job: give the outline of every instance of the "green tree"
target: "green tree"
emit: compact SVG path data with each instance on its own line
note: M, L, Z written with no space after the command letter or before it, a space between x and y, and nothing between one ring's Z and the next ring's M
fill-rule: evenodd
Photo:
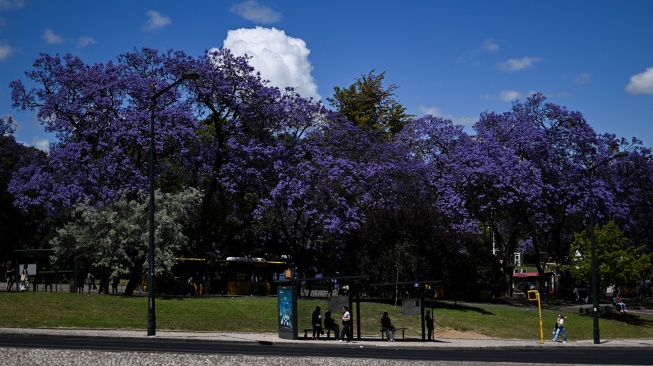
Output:
M383 87L384 72L376 76L373 69L368 75L357 78L355 83L346 88L334 87L334 94L332 98L326 98L336 110L347 118L355 125L367 131L375 131L380 132L384 139L389 141L393 139L395 135L401 131L406 123L410 121L414 116L406 113L406 108L395 100L395 90L399 87L393 84L386 88Z
M642 246L636 246L629 242L613 221L595 229L597 271L600 293L604 293L609 284L626 284L642 278L643 273L650 267L650 254L646 253L646 248ZM580 280L586 280L589 284L591 277L591 243L586 231L576 234L570 249L570 264L562 267L568 270L573 277Z
M107 276L112 273L129 275L129 282L125 291L126 296L131 295L144 271L148 253L148 222L147 218L148 204L145 193L139 199L129 200L124 196L117 199L113 205L96 208L83 204L77 205L73 212L73 219L57 231L50 243L54 251L54 259L60 262L70 262L75 258L84 263L83 268L91 269L99 275ZM156 231L155 240L155 272L159 275L170 270L174 263L174 259L188 246L188 237L185 233L196 215L195 211L200 202L200 194L198 190L190 188L177 194L162 194L157 191L155 216Z

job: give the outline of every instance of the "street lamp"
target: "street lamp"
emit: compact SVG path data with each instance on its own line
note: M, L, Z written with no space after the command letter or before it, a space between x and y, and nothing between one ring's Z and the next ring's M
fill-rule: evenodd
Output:
M155 137L155 131L154 126L156 101L161 95L185 80L195 80L199 78L199 74L195 72L185 72L182 77L155 94L154 93L151 97L150 143L149 168L149 193L150 197L149 204L149 256L148 291L148 336L156 335L155 295L155 276L154 253L155 230L154 219L154 212L155 208L154 199L154 173L155 145L154 141Z
M595 169L609 162L614 159L624 157L629 154L626 152L618 152L618 153L603 161L597 164L587 168L590 176L589 193L589 204L590 218L588 230L589 232L591 247L592 296L593 300L593 326L594 344L600 344L599 320L598 316L599 308L598 283L597 278L596 247L596 243L594 233L594 220L593 191L594 175L593 173Z

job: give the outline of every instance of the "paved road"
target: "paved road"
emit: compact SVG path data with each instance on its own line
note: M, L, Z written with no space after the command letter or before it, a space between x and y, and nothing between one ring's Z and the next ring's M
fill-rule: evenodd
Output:
M284 340L272 334L163 332L159 331L155 337L147 337L144 331L96 330L80 329L34 329L0 328L0 357L4 365L118 365L165 365L169 364L200 365L224 364L243 365L283 365L296 364L321 365L423 365L474 365L490 363L495 365L561 364L624 365L653 365L653 340L606 340L598 346L589 341L569 342L565 344L548 342L543 344L532 340L494 340L440 339L436 342L411 341L390 343L381 341L377 338L345 343L326 341Z

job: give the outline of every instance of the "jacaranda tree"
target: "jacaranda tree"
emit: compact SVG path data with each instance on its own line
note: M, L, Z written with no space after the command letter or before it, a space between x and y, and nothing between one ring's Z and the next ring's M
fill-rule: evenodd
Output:
M149 183L148 168L151 111L155 118L155 185L158 205L171 219L157 216L157 233L173 239L168 246L157 237L161 253L159 271L170 266L164 261L176 252L203 258L215 253L285 258L305 270L319 265L323 271L373 274L386 280L446 277L455 289L473 268L474 291L497 281L488 273L502 273L507 292L512 279L513 253L520 250L543 253L561 263L565 262L575 233L584 229L588 221L588 193L591 167L625 148L632 153L626 161L614 161L592 172L596 219L601 225L614 218L626 234L642 239L650 231L650 152L609 135L597 136L581 114L547 102L539 93L501 114L486 111L474 127L478 134L473 139L450 121L429 115L414 120L394 98L395 86L382 88L383 75L368 74L348 89L337 89L333 101L337 111L328 111L321 103L302 97L293 89L270 87L248 63L248 57L236 57L224 48L195 58L180 52L143 49L119 55L116 60L88 65L76 56L41 55L26 74L29 83L12 82L13 107L36 112L45 129L57 136L48 154L31 152L2 161L2 179L8 181L7 196L19 209L31 214L42 213L60 230L52 242L62 258L77 250L89 254L88 262L107 270L116 266L136 280L147 258L145 252L147 214L139 215ZM178 80L187 71L198 72L199 80L183 82L159 96L155 107L151 96ZM196 203L196 210L167 210L164 196L175 202L178 196ZM2 149L12 149L16 142L4 137ZM133 221L131 228L111 231L111 226L123 228L126 221ZM102 252L89 249L104 242ZM110 250L121 253L120 258L110 257ZM494 244L498 256L488 257ZM112 221L121 212L124 221ZM80 242L89 237L97 244ZM634 198L625 189L640 193ZM109 247L116 240L124 246Z
M363 202L366 165L360 162L351 163L341 156L333 157L337 149L320 135L335 117L320 104L300 97L293 90L268 87L247 63L247 58L232 56L228 50L216 51L198 58L171 51L161 54L153 50L144 49L118 56L117 61L89 66L70 54L63 57L43 55L27 75L38 87L28 90L21 81L12 82L14 107L37 111L47 130L56 133L57 140L46 160L33 162L16 176L11 187L20 208L27 209L42 207L53 217L69 217L73 208L82 203L89 207L109 207L120 195L136 200L148 186L147 163L149 140L148 124L152 105L151 96L190 70L198 72L201 78L194 83L183 83L160 96L155 107L156 187L166 193L181 192L187 187L197 187L203 195L188 253L202 257L215 250L234 255L253 253L296 256L313 245L311 238L328 233L343 234L362 221L355 205ZM290 227L280 236L278 223L287 223L295 204L307 205L296 218L312 222L311 212L318 211L322 218L314 226ZM301 198L294 202L281 198L298 194ZM318 197L320 201L308 200L309 196ZM310 177L309 181L300 181L302 176ZM359 177L347 182L348 177Z

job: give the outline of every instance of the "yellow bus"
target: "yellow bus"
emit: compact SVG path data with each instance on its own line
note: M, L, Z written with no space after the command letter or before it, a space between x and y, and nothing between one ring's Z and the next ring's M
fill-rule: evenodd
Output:
M268 261L263 258L249 257L227 257L226 259L219 262L221 273L223 277L224 293L228 295L238 295L265 296L276 293L276 288L275 281L285 279L285 272L288 263L279 261Z

